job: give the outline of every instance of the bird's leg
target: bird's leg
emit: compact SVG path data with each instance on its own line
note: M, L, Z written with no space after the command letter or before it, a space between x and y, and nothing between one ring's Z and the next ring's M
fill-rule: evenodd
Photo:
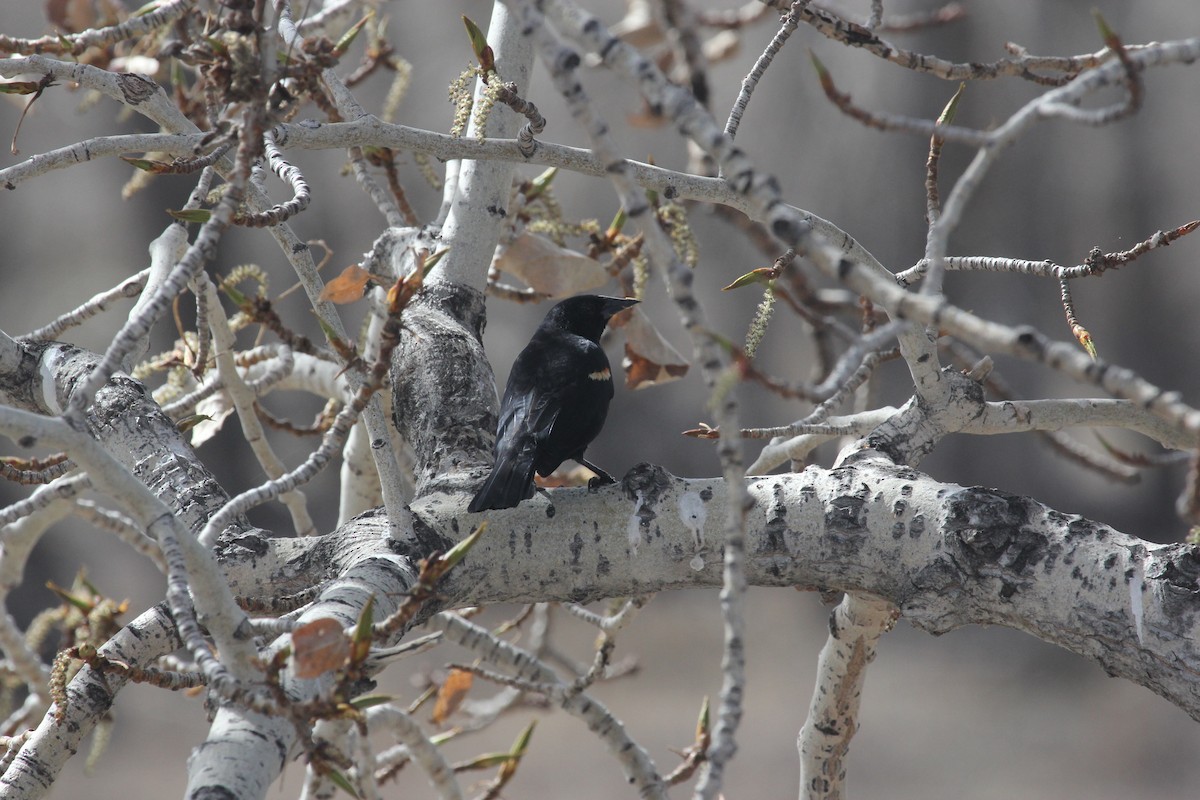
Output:
M535 481L534 486L535 491L546 499L549 507L546 510L546 514L549 518L555 516L556 510L551 493L544 487L539 485L538 485Z
M604 470L586 460L580 456L574 459L579 463L595 473L597 476L589 480L587 489L591 492L595 491L601 486L616 483L616 479Z

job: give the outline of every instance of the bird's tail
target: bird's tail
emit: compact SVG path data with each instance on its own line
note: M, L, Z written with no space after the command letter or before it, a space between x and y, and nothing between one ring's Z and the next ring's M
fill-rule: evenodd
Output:
M515 507L523 500L532 496L534 492L533 478L534 468L533 458L534 454L532 450L527 454L521 453L516 456L497 461L486 481L478 491L468 507L469 513L492 509L503 509Z

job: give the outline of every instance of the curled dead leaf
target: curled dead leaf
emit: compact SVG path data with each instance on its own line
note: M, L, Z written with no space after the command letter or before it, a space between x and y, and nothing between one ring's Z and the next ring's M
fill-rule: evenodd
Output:
M440 725L460 706L472 686L473 680L472 673L459 669L451 669L446 679L438 690L437 698L431 719L435 724Z
M689 362L661 335L642 311L634 307L622 327L626 337L625 356L622 363L626 377L626 387L630 389L644 388L676 380L686 374L689 368Z
M682 435L694 438L705 439L717 439L719 436L719 428L711 426L703 422L699 422L699 427L682 431Z
M529 233L522 233L499 254L495 262L495 267L518 278L535 291L548 297L566 297L599 287L608 282L609 276L606 267L598 262L572 250L564 248L541 236Z

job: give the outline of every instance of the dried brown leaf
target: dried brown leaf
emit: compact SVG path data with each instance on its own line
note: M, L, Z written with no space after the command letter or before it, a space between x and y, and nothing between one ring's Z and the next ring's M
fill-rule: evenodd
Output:
M357 301L363 297L365 288L372 278L371 273L355 264L345 268L339 275L328 282L323 289L319 297L320 301L330 301L336 304L345 304Z
M638 308L633 308L628 318L621 327L626 337L625 354L622 365L625 371L626 387L630 389L644 388L676 380L686 374L689 368L689 363L657 330L646 315Z
M62 30L71 33L77 33L88 29L94 26L96 22L96 15L91 0L48 0L45 6L47 19Z
M473 683L473 673L458 669L452 669L438 691L437 698L431 719L435 724L440 725L462 704Z
M350 654L350 641L337 621L330 618L319 618L292 631L293 665L295 676L300 679L314 679L326 673L340 668L346 664Z
M523 233L496 258L495 267L520 279L533 290L548 297L566 297L599 287L608 282L609 276L605 266L594 260L574 251L564 248L545 238L535 234Z

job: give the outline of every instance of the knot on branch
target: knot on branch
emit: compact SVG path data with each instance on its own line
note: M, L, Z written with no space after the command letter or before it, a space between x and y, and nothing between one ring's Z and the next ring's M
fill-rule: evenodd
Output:
M640 541L641 537L648 536L654 521L658 516L659 501L669 489L673 480L678 480L662 467L646 462L641 462L629 470L621 481L621 489L626 498L634 503L632 517L636 522L636 536L631 531L631 544Z
M1161 578L1172 590L1182 594L1200 596L1200 558L1195 549L1188 549L1181 552L1175 557L1164 563L1160 574L1149 576Z
M1053 557L1047 536L1030 525L1030 501L1026 498L980 487L963 488L949 497L946 517L943 524L948 541L955 549L952 555L967 575L996 578L1000 582L999 595L1005 599L1010 598L1031 579L1032 567Z
M127 105L135 107L153 96L160 88L158 84L153 81L134 73L122 73L117 76L117 84Z
M668 488L674 476L662 467L648 462L641 462L632 467L623 477L621 481L621 487L624 494L628 499L633 500L641 498L650 503L656 502L659 495Z
M1157 594L1162 600L1164 616L1178 626L1180 631L1194 631L1200 616L1200 552L1195 545L1179 544L1163 548L1146 562L1145 581L1141 590ZM1125 569L1125 580L1133 586L1139 581L1135 567ZM1183 637L1189 647L1193 637Z

